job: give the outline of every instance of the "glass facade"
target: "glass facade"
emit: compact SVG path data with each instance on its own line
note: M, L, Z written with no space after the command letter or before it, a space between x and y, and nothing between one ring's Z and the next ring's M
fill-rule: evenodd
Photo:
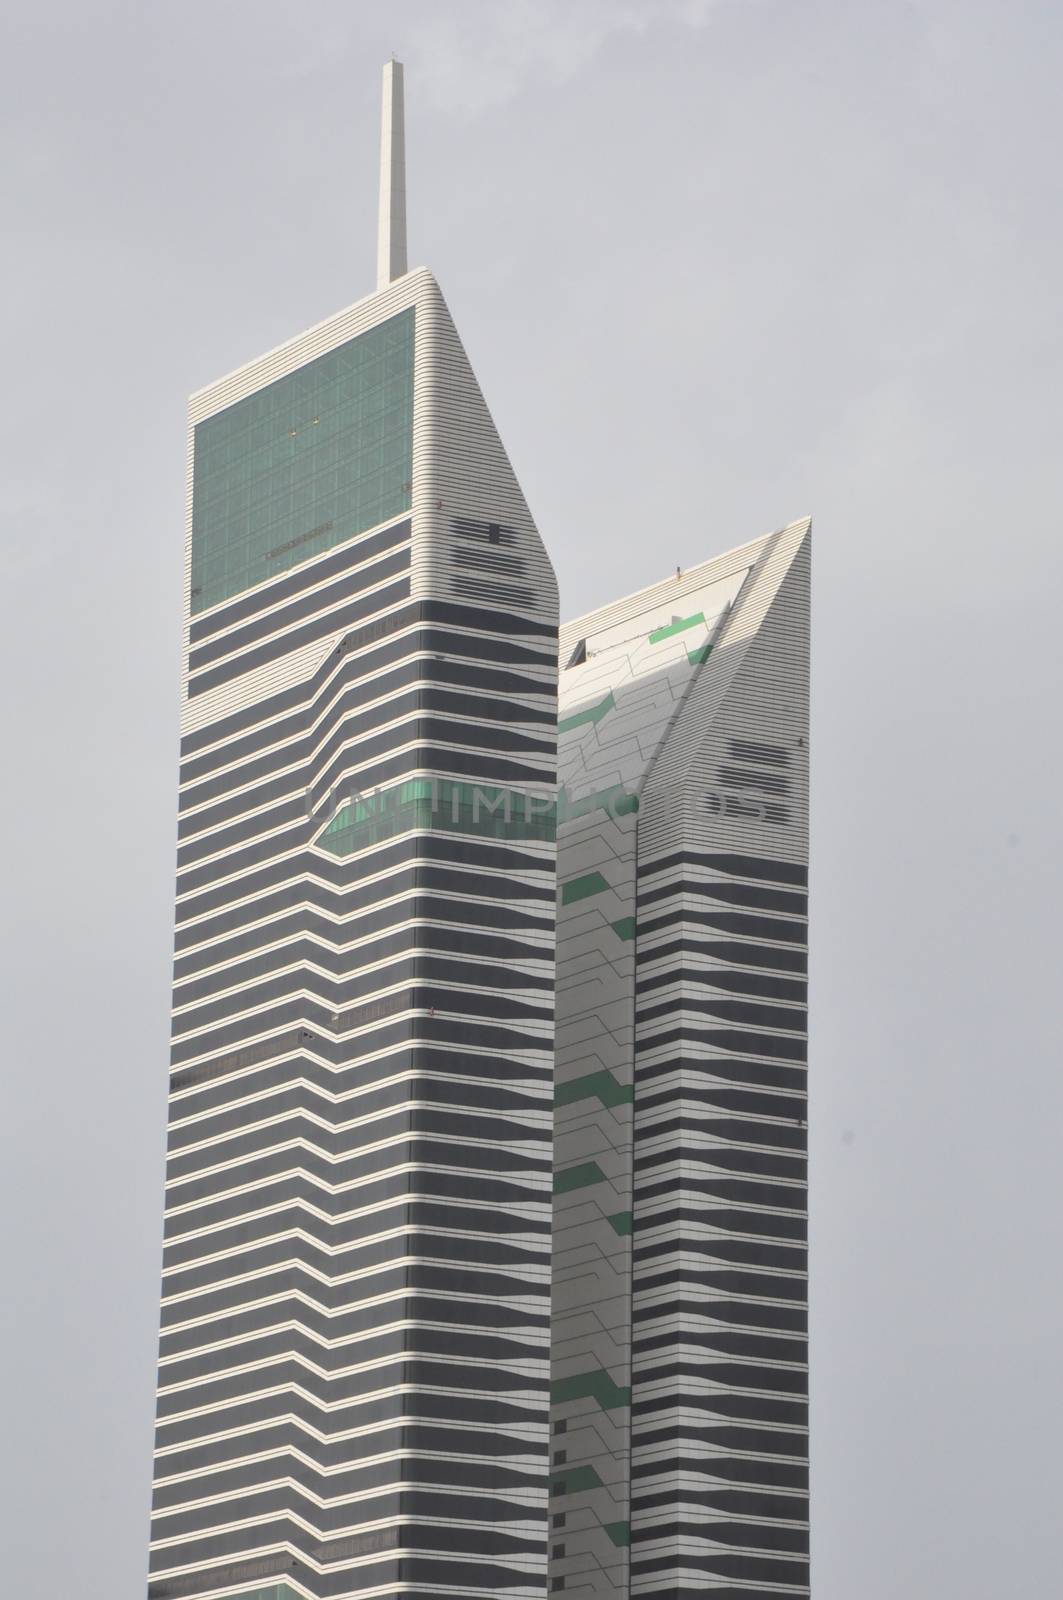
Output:
M412 492L414 312L411 308L196 425L194 445L191 611L194 615L410 509Z
M466 784L428 777L409 780L343 805L315 841L318 846L339 857L348 856L394 836L414 829L454 832L502 840L552 840L556 839L557 803L519 790Z

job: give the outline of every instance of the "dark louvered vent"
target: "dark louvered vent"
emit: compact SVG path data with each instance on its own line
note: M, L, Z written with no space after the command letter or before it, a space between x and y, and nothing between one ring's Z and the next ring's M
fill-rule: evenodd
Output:
M450 563L456 570L450 580L451 594L460 595L463 600L488 600L495 605L537 609L538 605L535 589L516 584L513 579L528 578L528 562L515 549L520 543L520 534L502 522L479 522L471 517L454 517L450 525L457 538L450 551Z
M483 549L470 549L458 548L452 552L451 559L453 565L472 569L478 571L495 572L510 576L524 576L528 565L522 557L502 551Z
M726 786L736 789L776 795L786 794L790 793L790 781L786 776L776 772L768 773L752 768L723 765L719 768L719 776Z
M528 577L528 562L513 548L519 545L520 537L515 529L502 523L460 517L452 519L451 528L457 539L451 550L451 564L456 569L451 578L451 592L465 599L504 606L535 607L538 599L533 588L516 584L511 580Z
M730 752L733 757L740 761L778 767L790 765L790 753L785 747L739 740L731 740L730 745Z
M509 585L458 575L451 579L451 589L453 593L467 599L492 602L506 606L530 606L535 604L536 600L532 590L522 586Z
M516 530L501 523L481 521L460 517L452 520L452 528L455 534L464 539L500 546L515 545L520 541Z
M791 820L788 807L769 801L765 797L782 797L791 793L791 781L782 769L790 765L790 752L783 746L731 739L729 746L731 756L744 765L720 765L717 776L724 791L749 796L761 803L763 821L780 824Z

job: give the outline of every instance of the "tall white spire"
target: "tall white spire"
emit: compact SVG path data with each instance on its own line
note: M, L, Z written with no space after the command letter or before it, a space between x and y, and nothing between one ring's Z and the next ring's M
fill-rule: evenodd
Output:
M393 59L384 65L383 74L377 287L381 289L407 271L406 201L403 66Z

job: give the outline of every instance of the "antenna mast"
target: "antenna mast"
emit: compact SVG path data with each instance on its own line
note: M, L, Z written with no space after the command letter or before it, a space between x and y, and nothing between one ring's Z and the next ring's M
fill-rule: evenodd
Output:
M377 290L381 289L407 272L406 187L405 170L404 97L403 65L394 58L383 67Z

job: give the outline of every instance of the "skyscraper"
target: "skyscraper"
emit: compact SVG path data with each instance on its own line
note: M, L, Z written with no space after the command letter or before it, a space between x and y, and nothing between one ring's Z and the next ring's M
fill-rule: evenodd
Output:
M401 66L385 67L377 292L191 398L173 1042L150 1600L474 1596L753 1600L808 1595L805 1235L809 524L800 521L570 623L558 633L554 575L438 288L427 270L407 271Z
M552 570L437 285L427 270L406 271L401 66L385 67L379 282L375 293L191 398L173 1038L150 1597L543 1594L545 1585L554 872L557 594Z
M749 1600L808 1593L805 1228L809 525L802 521L564 626L561 633L558 866L559 892L555 1131L553 1412L550 1587L584 1597Z

